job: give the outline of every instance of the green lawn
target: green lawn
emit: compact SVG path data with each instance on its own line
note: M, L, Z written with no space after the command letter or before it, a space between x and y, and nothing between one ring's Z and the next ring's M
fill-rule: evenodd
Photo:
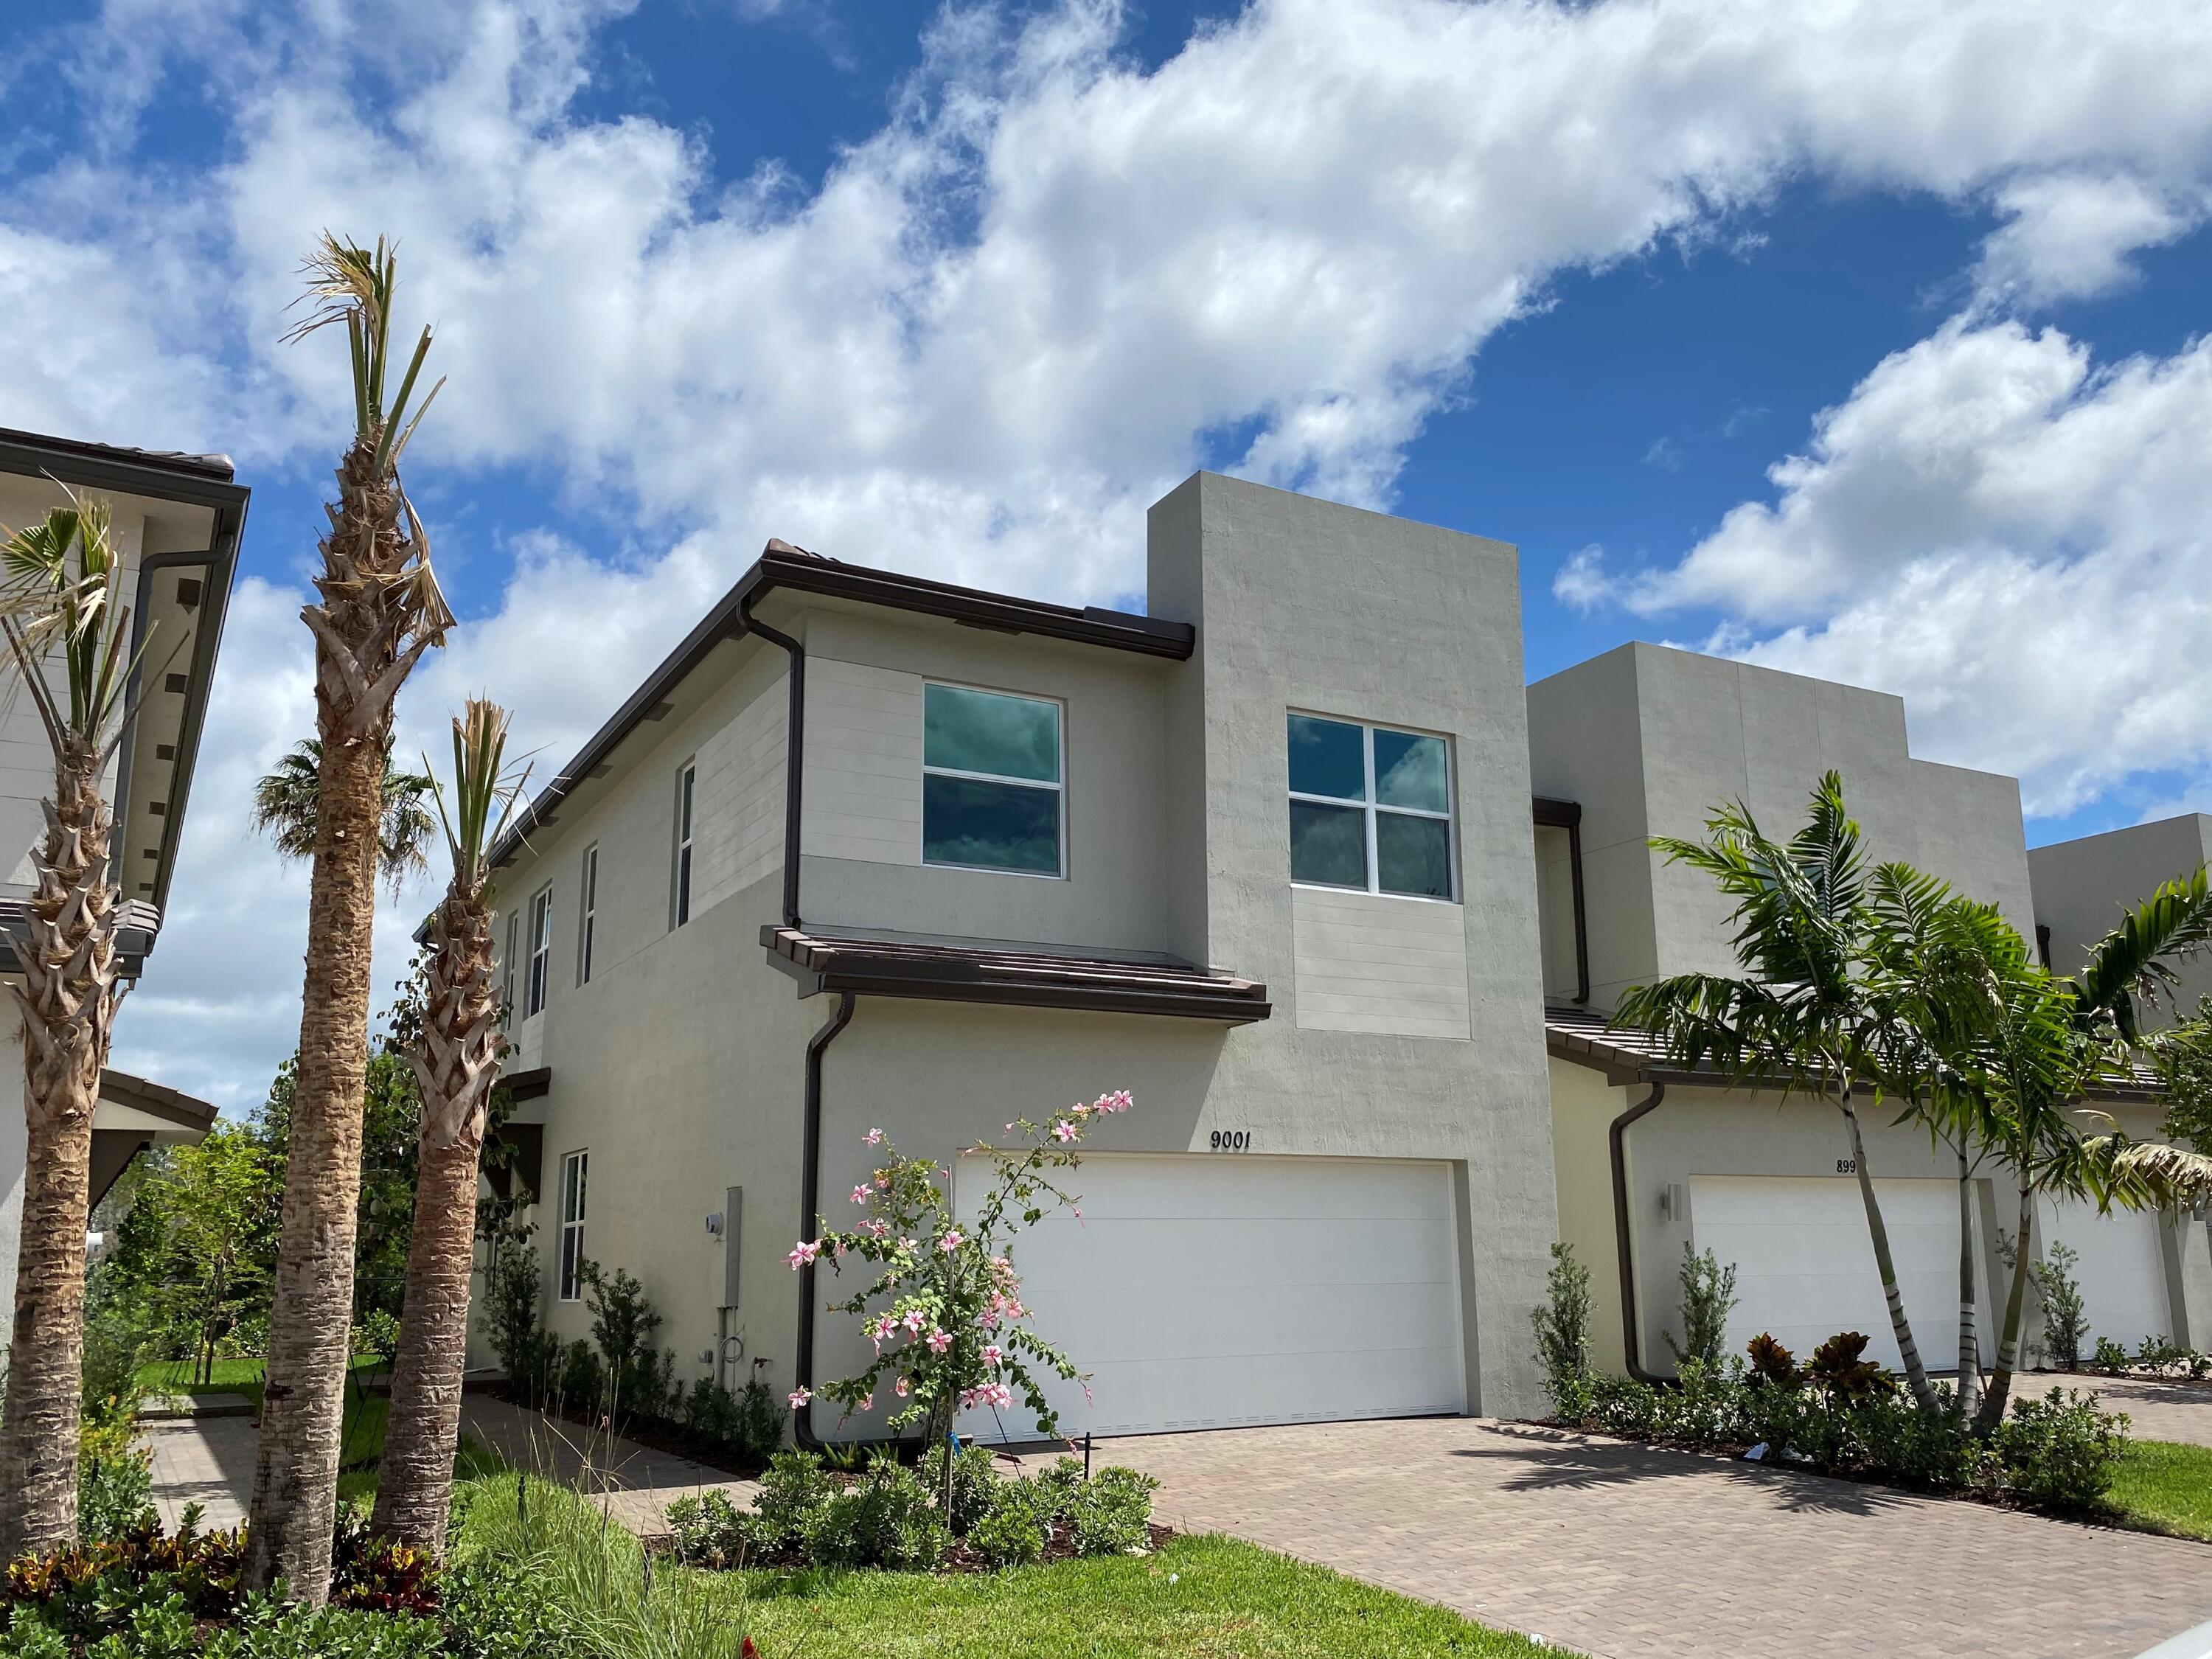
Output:
M894 1573L752 1575L749 1628L767 1659L896 1659L926 1655L933 1659L1122 1659L1174 1654L1212 1659L1430 1659L1431 1656L1532 1656L1557 1650L1472 1623L1455 1614L1235 1540L1212 1536L1178 1539L1155 1557L1062 1562L1000 1574L938 1577Z
M2212 1448L2150 1440L2132 1441L2121 1461L2110 1498L2124 1523L2144 1529L2212 1541Z

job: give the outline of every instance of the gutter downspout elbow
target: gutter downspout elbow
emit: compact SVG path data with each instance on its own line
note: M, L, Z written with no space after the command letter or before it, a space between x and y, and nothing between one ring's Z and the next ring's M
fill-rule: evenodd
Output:
M795 931L800 927L799 884L804 738L805 649L799 640L757 619L751 614L756 595L749 595L740 605L738 618L740 631L756 635L786 652L789 659L788 682L789 694L785 763L787 774L782 907L782 925Z
M1670 1380L1650 1373L1642 1364L1638 1322L1632 1224L1626 1161L1627 1129L1659 1107L1666 1097L1666 1084L1654 1081L1648 1096L1612 1120L1608 1134L1626 1364L1631 1378L1645 1383L1665 1383Z
M857 1000L854 992L840 993L836 1009L806 1045L802 1161L803 1212L799 1236L802 1239L815 1237L820 1222L819 1197L823 1058L827 1048L851 1022ZM811 1389L813 1381L817 1267L811 1261L800 1268L800 1298L794 1366L794 1388ZM811 1400L792 1413L795 1443L804 1450L819 1453L824 1445L811 1427Z

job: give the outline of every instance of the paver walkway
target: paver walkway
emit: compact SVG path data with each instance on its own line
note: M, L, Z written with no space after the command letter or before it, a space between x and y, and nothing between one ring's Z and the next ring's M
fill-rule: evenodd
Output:
M139 1439L153 1454L150 1469L155 1505L165 1530L174 1533L186 1505L196 1502L203 1505L202 1529L227 1529L242 1523L251 1491L258 1442L257 1425L251 1417L222 1416L200 1418L178 1417L142 1423Z
M2052 1386L2077 1387L2100 1395L2106 1409L2126 1413L2131 1418L2134 1437L2187 1443L2212 1448L2212 1384L2154 1382L2099 1377L2059 1377L2038 1375L2021 1379L2018 1392L2042 1395Z
M757 1482L737 1480L692 1461L512 1406L485 1395L465 1395L461 1431L514 1466L561 1485L581 1487L604 1498L614 1518L636 1533L665 1532L665 1507L678 1498L712 1489L727 1492L741 1508L749 1507Z
M1100 1442L1101 1461L1133 1465L1162 1479L1158 1514L1180 1529L1222 1531L1590 1655L1744 1659L1853 1654L1893 1659L2135 1655L2212 1616L2212 1546L2127 1533L1520 1425L1465 1419L1433 1419L1180 1434Z

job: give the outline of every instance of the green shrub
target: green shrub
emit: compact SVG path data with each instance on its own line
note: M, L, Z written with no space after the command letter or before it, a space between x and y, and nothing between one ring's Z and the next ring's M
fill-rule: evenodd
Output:
M2032 1263L2028 1271L2044 1314L2040 1351L2046 1363L2057 1369L2069 1371L2079 1369L2082 1344L2088 1334L2085 1299L2072 1271L2078 1261L2077 1253L2062 1243L2051 1242L2045 1251L2044 1260Z
M811 1516L838 1492L837 1484L823 1469L819 1457L806 1452L788 1449L774 1458L762 1477L761 1488L756 1501L756 1512L762 1525L763 1543L773 1552L800 1549Z
M2125 1415L2099 1411L2096 1396L2054 1388L2043 1400L2022 1397L2012 1401L2010 1414L1991 1438L2008 1492L2022 1500L2039 1507L2067 1511L2087 1510L2102 1504L2112 1486L2115 1467L2125 1448L2130 1420Z
M81 1455L78 1477L78 1537L84 1541L96 1542L157 1527L159 1520L152 1500L149 1453L136 1449L116 1453L87 1453Z
M1739 1301L1735 1295L1736 1271L1734 1263L1723 1267L1711 1249L1697 1254L1686 1241L1680 1275L1681 1291L1680 1314L1684 1330L1684 1338L1679 1344L1670 1331L1665 1340L1680 1367L1694 1361L1714 1371L1722 1364L1727 1315Z
M823 1566L927 1571L937 1565L951 1540L933 1496L915 1471L886 1455L875 1460L860 1479L808 1513L801 1542L808 1560Z
M2124 1373L2131 1361L2124 1346L2110 1338L2101 1335L2097 1338L2090 1364L2092 1369L2104 1375L2116 1376Z
M605 1394L605 1374L599 1358L590 1345L580 1340L570 1342L562 1352L554 1392L557 1403L568 1408L589 1413L598 1410Z
M756 1513L739 1510L726 1493L712 1490L671 1503L665 1512L673 1535L676 1558L688 1565L714 1569L729 1569L755 1563L773 1550L769 1526Z
M1588 1405L1590 1367L1589 1330L1591 1302L1589 1270L1575 1260L1571 1244L1562 1242L1551 1246L1552 1265L1547 1275L1547 1301L1532 1310L1539 1360L1546 1373L1546 1387L1554 1418L1565 1423L1579 1423Z
M1063 1514L1076 1553L1085 1556L1131 1553L1150 1547L1148 1524L1158 1480L1127 1468L1109 1467L1099 1470L1091 1480L1078 1483L1066 1500Z
M659 1415L666 1403L672 1357L665 1363L651 1346L653 1334L662 1322L639 1280L622 1268L607 1275L596 1262L586 1261L581 1268L586 1303L592 1315L592 1335L599 1358L602 1382L615 1407L626 1413L652 1416Z
M1041 1558L1048 1543L1049 1511L1053 1493L1038 1490L1039 1483L1018 1479L996 1482L988 1502L966 1533L967 1540L986 1564L996 1568L1033 1563Z
M1001 1484L995 1472L994 1457L988 1449L972 1443L962 1449L954 1462L951 1511L951 1529L955 1536L965 1536L990 1506L995 1492ZM940 1498L945 1490L945 1449L940 1444L922 1461L921 1473L927 1492Z

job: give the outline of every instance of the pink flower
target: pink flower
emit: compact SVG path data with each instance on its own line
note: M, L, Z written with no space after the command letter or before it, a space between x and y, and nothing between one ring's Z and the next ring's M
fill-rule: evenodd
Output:
M1062 1144L1071 1143L1079 1139L1080 1130L1078 1125L1071 1120L1062 1119L1054 1123L1052 1129L1053 1138Z
M999 1364L1004 1357L1004 1351L995 1343L985 1345L981 1352L981 1358L987 1365L995 1367Z
M941 1252L950 1254L957 1249L965 1240L960 1230L956 1227L947 1231L939 1242L939 1248Z
M910 1253L918 1249L918 1241L911 1237L902 1237L898 1242L898 1248L902 1251Z
M888 1173L879 1172L875 1176L873 1184L878 1190L888 1190L890 1185L890 1180Z
M919 1308L909 1308L901 1322L910 1334L919 1334L927 1317Z
M933 1328L926 1340L928 1346L933 1354L941 1356L951 1345L952 1340L950 1334L939 1328Z
M909 1395L911 1385L909 1378L902 1376L894 1382L895 1395L902 1399Z
M794 1270L813 1261L822 1251L820 1241L810 1242L801 1240L787 1257L787 1263Z
M872 1127L863 1136L864 1143L871 1146L880 1145L885 1138L884 1131L878 1127Z
M811 1390L807 1388L802 1387L791 1391L787 1397L789 1407L794 1410L802 1408L807 1405L811 1397Z
M1132 1097L1127 1089L1100 1096L1092 1109L1102 1113L1111 1114L1128 1110L1133 1104Z
M851 1193L851 1201L857 1205L867 1203L872 1196L872 1189L866 1183L857 1185Z
M1005 1133L1013 1133L1016 1127L1016 1123L1009 1121L1005 1127Z

